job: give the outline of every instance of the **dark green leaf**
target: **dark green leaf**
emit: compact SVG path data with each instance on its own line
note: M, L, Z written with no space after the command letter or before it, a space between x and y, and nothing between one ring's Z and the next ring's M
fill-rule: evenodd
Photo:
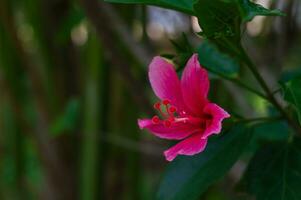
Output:
M286 83L287 82L291 80L300 76L301 78L301 67L299 67L295 69L286 70L282 72L280 80L280 84Z
M249 146L248 150L251 154L251 152L255 153L260 147L261 145L266 143L269 142L276 142L287 141L290 135L288 124L284 121L273 121L255 124L253 127L252 140Z
M294 107L298 115L300 125L301 123L301 92L300 88L301 84L301 76L297 77L288 82L284 85L284 96L285 100L292 104Z
M115 3L135 4L140 4L153 5L161 7L179 11L183 12L190 15L194 15L193 10L193 4L194 0L106 0L104 1Z
M199 46L198 50L199 60L201 64L202 65L206 67L209 71L211 71L225 75L230 77L234 77L237 75L239 68L239 64L236 60L225 54L219 51L215 46L211 44L207 41L205 41Z
M254 3L249 0L197 0L193 7L195 13L198 18L202 31L201 35L205 36L208 39L215 44L223 51L231 55L239 56L241 52L241 47L240 43L241 37L241 26L243 22L250 21L254 16L259 15L284 15L278 10L270 10L265 8L260 5Z
M194 5L194 10L198 19L203 32L201 33L209 40L218 46L221 50L231 54L238 55L240 52L240 48L241 30L240 32L241 19L240 12L236 1L212 0L198 0Z
M255 139L258 141L276 141L287 140L289 136L289 129L287 123L282 121L277 121L273 122L269 122L258 124L254 127L254 131L253 135L254 135L253 139Z
M220 137L210 139L205 151L204 152L192 157L186 156L181 156L175 159L169 166L163 178L157 195L157 199L162 200L192 200L196 199L212 184L222 177L231 167L239 157L249 142L250 138L250 129L243 125L237 125Z
M198 0L194 5L194 9L204 33L208 37L213 37L218 38L224 36L233 36L237 32L239 32L240 23L237 23L240 17L238 7L235 1L211 0Z
M244 22L249 21L251 21L254 17L258 15L269 16L284 16L286 15L279 10L270 10L258 4L254 3L249 0L239 0L240 8L242 16Z
M296 138L293 142L289 143L285 142L272 144L265 146L259 150L251 161L245 174L243 180L241 184L244 189L252 195L255 195L257 200L297 200L301 199L301 192L300 188L301 178L301 140Z

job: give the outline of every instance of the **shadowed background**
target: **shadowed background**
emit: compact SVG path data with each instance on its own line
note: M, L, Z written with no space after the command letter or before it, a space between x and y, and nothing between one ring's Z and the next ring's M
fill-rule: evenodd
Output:
M155 55L175 52L170 41L179 39L184 31L191 44L197 46L200 42L195 33L200 31L196 18L172 11L155 7L138 5L112 5L99 0L22 0L0 0L0 199L85 199L114 199L118 200L153 199L164 168L167 164L161 152L168 147L168 143L137 129L137 118L154 115L152 105L156 100L150 88L147 78L147 65ZM264 76L272 86L277 84L273 77L279 78L281 71L290 70L300 65L300 31L301 21L299 0L288 0L268 1L262 0L257 2L267 7L280 9L288 15L283 18L257 17L246 26L243 41L244 45ZM267 105L255 96L245 92L230 83L212 76L210 97L228 110L251 116L256 116L267 112ZM222 200L233 199L230 188L239 178L245 166L244 161L239 161L233 168L225 179L210 188L202 198L208 200ZM249 83L255 85L254 81L250 75L242 70L240 74Z

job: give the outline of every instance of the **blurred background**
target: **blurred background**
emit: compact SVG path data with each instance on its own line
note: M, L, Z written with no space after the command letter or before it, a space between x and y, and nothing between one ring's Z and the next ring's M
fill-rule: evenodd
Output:
M0 0L0 199L7 200L22 199L81 199L85 200L102 199L122 200L153 199L161 177L167 164L162 154L163 150L168 148L168 142L156 138L148 133L138 130L137 121L139 117L154 116L152 105L156 100L150 88L147 77L147 66L154 55L176 53L169 39L178 40L184 32L190 43L196 46L203 41L194 33L200 31L196 18L173 11L150 6L109 4L99 0ZM300 55L301 51L300 31L301 23L301 2L297 0L261 0L256 3L272 8L278 8L287 14L285 18L257 17L244 28L243 44L273 89L277 92L277 80L290 76L290 72L301 65ZM261 116L267 112L268 106L257 97L244 91L232 84L212 75L210 99L222 105L226 110L250 116ZM226 178L210 188L202 198L208 200L220 200L233 199L231 186L238 180L245 164L241 161L235 165ZM250 74L242 69L240 75L248 84L256 85Z

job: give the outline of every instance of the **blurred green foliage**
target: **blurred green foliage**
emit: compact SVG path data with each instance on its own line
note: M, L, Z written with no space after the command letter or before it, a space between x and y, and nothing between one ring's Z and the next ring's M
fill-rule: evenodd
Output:
M100 0L27 0L19 1L1 0L0 5L0 199L6 200L17 199L81 199L85 200L102 199L124 200L181 199L224 200L258 197L256 199L288 200L301 198L298 186L301 181L300 172L300 141L295 136L296 131L287 118L300 124L300 42L300 20L297 0L288 1L280 0L271 2L268 9L248 0L106 0L115 3L131 3L132 5L110 4ZM191 157L179 157L164 170L166 165L162 153L167 147L166 143L138 130L137 118L145 115L149 116L153 114L151 103L155 101L147 80L147 66L152 56L161 53L176 64L179 73L192 53L198 52L200 62L210 73L211 81L210 100L219 104L232 114L232 118L224 122L224 133L211 139L204 153ZM184 35L178 30L171 34L162 25L160 20L170 20L168 24L180 24L175 16L185 19L190 26ZM191 30L197 25L190 17L165 10L156 22L149 13L157 11L148 4L175 10L197 17L201 30ZM253 62L264 76L272 93L267 95L247 67ZM287 116L273 108L270 94L279 100ZM273 16L282 16L286 18L262 18L261 24L255 21L246 24L258 15ZM242 177L239 187L240 196L236 194L234 187ZM252 59L247 60L247 51ZM282 89L277 80L281 80Z

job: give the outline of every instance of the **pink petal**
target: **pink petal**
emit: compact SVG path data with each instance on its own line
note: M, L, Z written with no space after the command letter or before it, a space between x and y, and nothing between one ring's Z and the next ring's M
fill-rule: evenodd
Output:
M181 82L183 98L186 105L192 113L198 116L201 115L205 104L208 102L207 97L209 89L209 83L207 71L203 68L202 69L199 63L197 54L194 54L189 60L183 72Z
M207 139L202 139L202 138L201 134L195 134L180 142L174 146L164 152L164 154L166 158L166 160L171 161L178 155L194 155L201 152L205 149L207 143Z
M198 131L200 131L199 127L190 125L191 124L185 123L180 123L172 124L172 126L170 127L166 127L162 124L153 124L151 119L138 119L138 124L141 130L142 129L147 128L151 133L158 137L166 139L171 139L178 140L183 139L194 133Z
M204 113L211 115L213 118L210 124L206 129L203 134L202 138L204 139L213 134L219 134L222 128L222 120L231 116L223 109L217 105L213 103L209 103L205 106L204 111Z
M156 95L161 99L166 99L170 100L172 105L176 106L179 110L183 110L184 105L181 90L181 85L175 70L172 64L169 63L165 60L158 56L154 58L149 66L149 79L153 90Z

